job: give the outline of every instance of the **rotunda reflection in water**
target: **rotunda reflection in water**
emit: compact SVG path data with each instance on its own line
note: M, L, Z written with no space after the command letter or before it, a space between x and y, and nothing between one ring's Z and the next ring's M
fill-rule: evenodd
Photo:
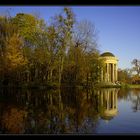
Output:
M118 93L119 89L113 88L115 89L111 88L112 89L108 88L110 89L103 89L99 91L97 91L98 97L99 95L98 99L100 111L100 115L101 119L108 120L110 120L114 118L118 113Z

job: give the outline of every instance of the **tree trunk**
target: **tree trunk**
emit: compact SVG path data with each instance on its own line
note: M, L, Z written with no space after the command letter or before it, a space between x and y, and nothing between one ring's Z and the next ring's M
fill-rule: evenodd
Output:
M63 69L64 57L61 57L60 55L60 60L59 73L59 87L61 85L62 73Z

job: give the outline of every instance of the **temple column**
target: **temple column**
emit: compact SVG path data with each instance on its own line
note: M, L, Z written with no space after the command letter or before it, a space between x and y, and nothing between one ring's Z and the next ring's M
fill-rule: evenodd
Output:
M103 70L101 70L101 81L103 81Z
M114 64L112 64L112 81L114 84Z
M108 83L108 63L106 63L106 80Z
M111 72L112 74L112 64L110 62L110 83L112 78L111 76L112 76Z
M107 82L109 82L109 63L107 63Z
M109 83L111 80L111 66L109 62Z
M117 67L117 63L116 65L116 81L118 81L118 74Z
M106 68L105 75L104 79L105 77L105 82L107 82L107 71L108 67L107 69L108 66L106 62Z
M114 83L116 80L116 64L114 64Z
M106 64L106 69L104 75L104 81L107 82L107 62Z

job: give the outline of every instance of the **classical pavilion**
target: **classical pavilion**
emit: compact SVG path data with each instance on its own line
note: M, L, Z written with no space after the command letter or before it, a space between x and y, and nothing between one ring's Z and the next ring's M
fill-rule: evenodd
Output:
M101 82L112 83L116 83L118 80L118 59L119 58L115 57L115 55L110 52L104 52L106 53L102 53L100 56L100 58L104 60L105 66L105 70L104 68L101 72Z

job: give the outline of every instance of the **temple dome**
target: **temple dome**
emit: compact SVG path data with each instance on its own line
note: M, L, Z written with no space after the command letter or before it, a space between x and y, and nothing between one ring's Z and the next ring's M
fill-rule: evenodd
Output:
M115 57L115 55L110 52L106 52L104 53L103 53L99 56L104 57Z

